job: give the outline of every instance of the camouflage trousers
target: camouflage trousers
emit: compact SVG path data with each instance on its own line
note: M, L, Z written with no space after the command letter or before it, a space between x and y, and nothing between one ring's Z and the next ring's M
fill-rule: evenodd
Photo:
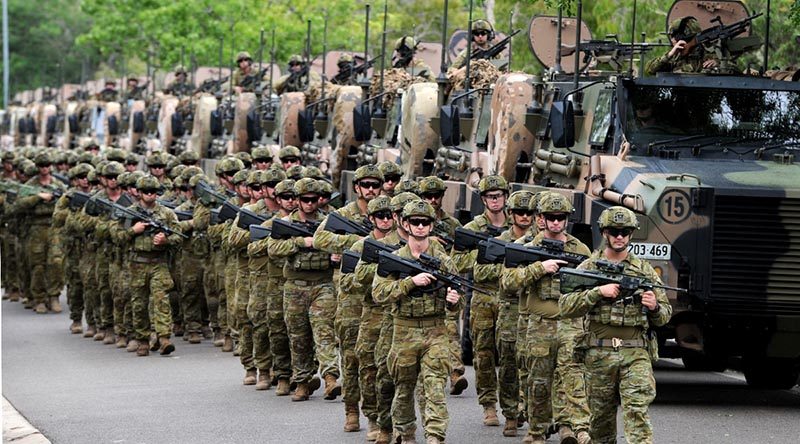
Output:
M84 303L84 290L80 272L80 259L77 250L66 255L64 271L67 288L67 301L69 306L70 318L73 322L81 323L83 319Z
M81 258L79 266L83 287L84 312L87 325L93 327L99 324L100 318L100 308L95 269L96 253L92 245L85 249Z
M131 302L132 292L131 288L129 284L131 280L130 263L124 258L119 266L118 293L115 293L114 302L114 313L115 333L118 335L133 336L132 311L132 306Z
M247 307L249 302L250 292L250 269L248 263L248 259L246 255L238 255L236 268L234 316L235 322L238 332L240 358L240 362L246 370L256 369L253 362L253 325L247 314Z
M339 346L339 352L341 356L341 364L343 395L343 401L349 405L357 405L361 398L359 386L359 363L356 350L363 305L363 295L353 292L346 294L338 293L335 324Z
M529 435L544 437L546 430L552 422L571 427L574 431L588 430L590 413L587 400L583 365L575 362L573 354L576 336L581 332L582 319L569 319L565 320L549 319L530 314L528 327L529 361L529 369L528 384L531 395L528 412Z
M46 262L48 278L47 293L50 298L58 298L64 288L64 284L65 280L63 271L64 267L64 251L60 231L51 229L50 241L52 244L49 249L47 262Z
M183 324L187 332L193 332L200 333L203 326L206 325L203 316L203 309L206 304L203 284L204 280L204 276L203 257L195 256L187 252L183 252L180 263L182 281L180 287L181 294L180 301L181 311L183 318Z
M224 279L223 284L224 290L220 294L220 300L219 304L220 310L220 315L225 315L228 334L232 336L238 340L239 333L236 318L236 281L238 273L237 259L235 255L223 256L225 262L224 269Z
M617 406L621 402L624 431L627 442L648 444L653 442L653 434L648 412L649 406L656 397L656 386L649 354L645 348L621 348L617 351L611 348L594 347L587 350L585 358L589 404L591 412L591 432L593 443L616 443L616 422Z
M392 345L387 358L387 364L395 387L395 391L391 412L395 431L404 436L413 436L416 429L416 419L414 405L415 389L421 375L422 390L425 395L425 405L421 406L425 436L444 440L449 420L445 397L445 391L451 368L448 332L444 324L421 328L399 325L402 321L395 320Z
M109 284L111 288L112 300L112 310L113 330L116 335L127 335L127 331L124 327L124 311L126 303L124 298L126 282L122 280L122 262L115 258L114 260L109 263L108 274Z
M334 329L334 320L336 305L332 282L328 279L313 281L287 279L284 289L286 323L290 341L292 365L293 369L292 382L308 383L316 372L314 365L315 352L319 367L319 371L322 376L330 375L338 379L340 373L337 361L336 344Z
M2 256L0 257L2 269L2 284L6 292L15 292L20 290L19 278L17 271L15 255L17 248L17 236L7 232L7 228L3 227L4 231L2 238Z
M495 334L498 355L499 403L504 417L508 419L516 419L519 415L519 409L521 401L517 354L517 346L518 328L517 323L519 316L517 301L502 300L499 304L498 316Z
M113 297L111 289L111 285L109 279L109 264L111 260L110 255L102 247L98 249L95 264L95 278L97 283L97 287L100 309L100 317L97 321L97 329L110 329L114 326L113 311Z
M203 286L206 306L208 310L208 322L210 327L216 331L220 326L218 314L219 306L219 283L217 277L217 273L214 268L215 262L215 255L213 252L210 256L204 259L203 266Z
M461 317L461 311L452 312L448 311L445 322L449 340L449 351L452 370L461 375L465 374L465 369L462 358L461 351L461 342L459 328L459 324Z
M378 394L376 385L377 379L376 347L380 335L384 309L380 306L370 305L363 305L356 344L356 355L358 362L358 379L359 389L362 398L361 403L363 413L369 420L376 420L378 415L377 404L377 398Z
M290 379L292 374L292 365L290 344L285 317L283 288L286 281L281 277L270 277L268 280L266 295L269 337L269 347L272 354L273 371L276 377L282 379Z
M174 285L166 262L152 263L141 263L132 261L130 265L131 277L130 283L131 289L132 320L136 339L142 342L148 341L151 331L155 331L158 337L171 337L172 317L168 293Z
M35 304L48 302L49 297L58 295L53 295L55 285L62 281L60 279L63 257L56 256L51 244L53 240L50 235L50 228L46 225L30 225L26 247L28 259L27 263L30 271L29 278L29 290L28 297Z
M182 289L183 277L182 279L183 270L180 266L183 250L181 250L170 252L169 256L168 267L173 283L173 287L168 293L169 302L172 315L173 323L177 325L183 326L182 293Z
M15 263L17 267L17 273L20 290L23 293L24 297L30 299L31 270L29 264L29 253L27 250L28 234L21 234L18 238Z
M517 365L519 378L520 396L521 402L519 407L519 411L527 414L530 402L530 390L527 382L529 373L528 364L528 355L529 347L527 335L528 313L520 313L517 319L517 344L520 344L517 348Z
M269 280L266 270L262 271L255 271L251 270L249 277L250 284L249 295L249 301L246 307L246 314L252 329L252 365L259 370L267 372L273 367L273 357L270 348L270 337L268 307L268 292ZM268 260L266 256L258 259Z
M470 329L472 337L474 358L473 364L475 372L477 394L479 404L493 406L497 403L497 376L496 369L497 363L495 357L496 338L495 333L499 304L496 296L491 295L480 292L473 292L470 309Z
M378 424L383 430L390 431L392 430L391 408L395 391L394 383L388 369L387 360L388 355L393 339L393 319L391 313L391 309L387 307L382 307L383 311L378 339L375 346L375 363L377 368L376 377L377 403L377 418Z

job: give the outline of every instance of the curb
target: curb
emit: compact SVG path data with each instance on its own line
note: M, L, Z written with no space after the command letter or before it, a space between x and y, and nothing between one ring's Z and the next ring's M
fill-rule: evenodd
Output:
M50 440L48 439L25 419L4 396L3 398L2 405L2 439L4 443L25 444L51 444Z

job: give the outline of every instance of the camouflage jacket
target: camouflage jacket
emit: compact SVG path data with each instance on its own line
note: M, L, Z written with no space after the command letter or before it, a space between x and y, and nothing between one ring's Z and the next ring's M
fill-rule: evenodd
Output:
M250 73L246 73L240 68L236 69L233 74L232 82L234 86L241 86L245 79L250 76L254 76L258 75L258 71L256 67L250 66ZM248 85L244 86L242 92L254 92L255 82L250 81Z
M408 66L404 67L407 73L414 77L420 77L427 80L431 82L435 82L436 78L430 66L421 59L413 58Z
M359 260L354 273L346 274L342 274L339 283L340 292L347 294L354 293L362 296L364 305L371 306L377 305L372 298L372 282L377 269L377 264L369 264ZM384 237L377 241L392 245L397 245L401 242L396 230L389 233ZM376 239L372 233L364 239L358 241L349 248L360 255L363 251L363 247L365 239Z
M494 264L477 264L476 262L473 272L474 279L476 283L481 283L490 288L494 288L500 291L500 280L504 267L502 263ZM514 237L512 228L509 228L496 237L498 239L507 242L514 242L517 238ZM509 292L509 294L513 294L515 292Z
M309 89L309 88L321 85L322 80L319 74L313 71L310 71L308 77L307 86L306 83L306 76L291 76L291 74L286 74L277 79L273 83L273 89L276 94L282 94L286 92L303 92Z
M17 211L28 214L30 224L41 224L43 223L50 224L51 220L57 201L55 197L46 203L38 194L22 197L18 197L13 207ZM61 182L53 177L49 185L43 187L37 177L33 177L24 184L26 185L40 187L50 190L66 191L66 186Z
M176 80L171 83L165 88L164 93L172 95L177 97L184 96L190 96L193 92L193 87L187 82L180 82Z
M242 257L248 255L249 234L249 230L242 229L238 227L238 214L228 231L228 243L231 249ZM269 217L272 215L267 209L266 205L263 199L259 199L256 203L244 205L242 208L249 210L259 215Z
M268 243L270 238L268 236L267 238L250 243L247 248L248 255L251 257L268 257L267 273L269 278L274 279L283 279L283 271L286 261L286 257L280 257L280 258L268 255ZM271 228L275 219L284 217L278 213L260 225L269 228Z
M462 67L466 64L467 56L467 50L465 47L458 55L454 60L451 65L450 69L458 69ZM472 41L472 47L471 51L473 52L480 50L487 50L493 46L493 42L487 42L484 46L480 46ZM492 59L500 59L502 54L498 54Z
M477 257L477 249L464 252L460 252L453 249L452 256L453 260L457 267L460 273L465 273L470 270L475 266ZM486 233L488 228L491 224L485 211L483 214L479 215L463 227L476 232ZM495 227L495 228L504 230L509 228L511 223L511 217L507 215L504 226L500 227Z
M137 253L156 252L161 252L166 253L169 247L176 247L181 244L182 239L178 234L174 234L167 236L167 244L157 246L153 244L153 238L159 233L146 231L139 234L133 233L133 227L119 231L118 238L124 242L132 242L133 246L133 251ZM139 202L130 207L135 210L149 215L154 219L165 224L171 229L179 233L181 232L175 213L167 207L156 203L152 209L145 209Z
M268 254L274 258L286 258L283 275L288 279L318 280L331 277L332 273L329 253L313 248L306 248L303 237L295 237L287 239L275 239L270 237L267 243ZM288 216L281 218L286 221L297 222L302 222L299 210L295 210ZM311 220L320 220L324 214L318 211Z
M642 315L642 304L635 302L622 307L623 301L612 301L602 296L598 286L592 289L564 294L559 301L559 305L562 317L569 318L574 318L586 316L589 320L588 330L600 338L618 337L622 339L632 339L641 337L644 327L614 326L604 320L592 319L601 317L599 313L610 306L619 305L626 316L631 314L636 317L643 316L645 323L656 327L666 325L672 314L672 308L664 291L658 288L654 289L658 305L658 309L654 311L647 311L647 315ZM620 263L624 265L624 273L630 275L644 277L657 284L661 284L661 279L650 264L629 252L627 257ZM577 269L590 270L597 270L596 261L601 260L608 260L603 250L597 250L588 259L579 265Z
M711 72L703 67L703 63L707 60L716 60L716 57L712 54L705 52L702 47L697 46L690 53L684 56L679 53L669 57L669 52L648 62L646 68L647 75L654 75L659 72L688 73L694 73Z
M314 234L314 248L333 254L340 254L363 237L355 234L349 234L339 235L325 230L328 218L326 217ZM367 218L366 214L362 213L356 200L335 211L338 214L350 220L361 223Z

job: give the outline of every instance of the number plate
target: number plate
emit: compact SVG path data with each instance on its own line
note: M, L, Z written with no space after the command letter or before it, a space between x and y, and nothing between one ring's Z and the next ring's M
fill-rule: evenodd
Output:
M671 260L671 244L649 243L632 243L629 247L629 251L641 259L654 260Z

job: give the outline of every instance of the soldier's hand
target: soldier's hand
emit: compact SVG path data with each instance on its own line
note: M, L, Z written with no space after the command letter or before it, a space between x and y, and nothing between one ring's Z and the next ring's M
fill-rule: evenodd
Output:
M144 233L145 229L150 225L144 222L140 221L134 224L132 228L134 233L139 234Z
M459 302L460 298L460 294L455 290L450 287L448 287L446 298L447 303L456 304Z
M447 242L445 241L441 238L437 236L429 236L430 238L435 240L441 244L442 246L447 247Z
M657 299L655 293L649 290L641 293L641 301L642 305L646 307L647 309L652 311L655 310L658 305Z
M610 283L599 287L601 295L606 298L614 299L618 296L620 291L619 288L619 284L614 283Z
M683 40L678 40L680 41L676 42L672 49L669 51L668 56L673 57L676 53L681 52L686 48L687 42Z
M703 68L713 68L717 66L717 61L714 59L710 59L703 62Z
M431 284L431 283L437 279L431 274L426 272L422 272L412 277L412 282L418 287L423 287Z
M341 262L342 254L335 254L335 253L330 255L330 260L333 262Z
M162 232L158 232L153 238L153 244L157 246L163 245L167 243L167 238L165 234Z
M306 248L313 248L313 237L304 237L304 244Z
M567 263L566 261L554 259L550 259L542 262L542 265L546 273L553 274L557 273L559 269L562 265L566 265Z
M50 202L53 198L53 194L49 193L45 193L43 192L44 193L39 193L36 195L42 199L42 200L46 202Z

